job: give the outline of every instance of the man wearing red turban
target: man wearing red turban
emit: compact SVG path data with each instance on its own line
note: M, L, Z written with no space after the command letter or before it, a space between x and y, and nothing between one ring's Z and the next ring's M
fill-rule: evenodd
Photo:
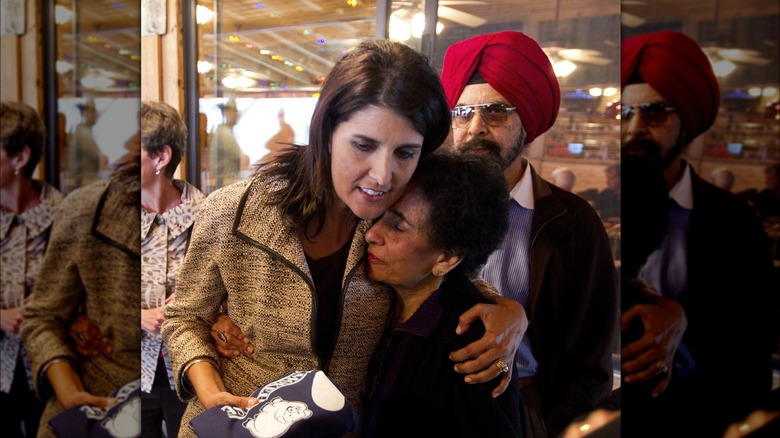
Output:
M659 165L669 190L669 226L661 246L648 257L638 274L660 297L658 302L672 303L683 311L682 319L666 305L634 305L623 314L624 328L635 318L644 324L644 336L621 349L626 408L623 412L622 429L627 436L722 436L728 424L741 418L772 389L771 356L774 339L770 327L769 298L778 285L772 285L772 263L769 242L756 215L744 201L700 178L681 154L693 140L712 126L717 115L720 98L718 83L708 59L696 42L679 31L664 31L630 38L623 41L621 55L621 114L623 150L626 154L644 156ZM652 385L652 395L639 392L634 385L661 376L660 380ZM624 178L622 190L624 199L631 197L642 180L633 185ZM627 232L630 225L625 217L622 225ZM623 247L628 248L632 243L624 238ZM687 328L679 323L687 317Z
M525 307L530 323L514 361L514 372L519 378L525 411L525 437L557 437L574 418L589 411L608 396L612 387L612 353L616 351L617 319L617 298L616 275L608 237L598 215L586 201L543 180L521 155L525 146L544 133L555 123L560 103L560 88L548 57L534 40L520 32L506 31L474 37L452 45L445 54L441 80L453 112L452 148L463 153L482 154L501 163L510 192L510 229L501 246L490 257L479 275L506 296L514 298Z

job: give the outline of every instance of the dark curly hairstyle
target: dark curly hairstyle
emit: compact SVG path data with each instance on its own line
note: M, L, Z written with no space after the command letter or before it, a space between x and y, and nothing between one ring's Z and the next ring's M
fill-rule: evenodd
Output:
M418 189L429 204L428 235L431 246L448 254L464 257L462 262L450 272L473 276L502 241L508 229L509 194L501 169L495 162L467 154L460 154L441 150L422 158L409 185Z

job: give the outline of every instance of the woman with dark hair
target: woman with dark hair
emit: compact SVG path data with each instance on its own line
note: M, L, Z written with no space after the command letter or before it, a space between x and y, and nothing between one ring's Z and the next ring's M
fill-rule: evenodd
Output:
M401 195L421 157L441 146L449 131L449 108L438 77L422 55L402 43L383 40L364 42L341 57L324 82L312 119L308 147L295 147L263 165L252 179L231 185L211 194L201 208L188 252L178 276L176 299L166 307L162 335L169 347L179 396L190 401L182 421L181 436L193 436L189 420L204 410L224 403L246 409L259 401L247 396L260 386L292 370L322 369L333 379L358 413L370 357L380 338L391 307L392 292L385 286L368 279L364 271L365 231ZM472 360L458 365L475 382L482 382L500 375L492 364L497 358L509 362L518 344L514 340L523 329L523 309L497 296L497 306L475 313L490 314L490 322L500 320L478 344L471 344ZM254 353L223 360L210 341L210 332L225 299L230 317L255 347Z
M388 322L382 342L376 352L369 376L369 405L364 437L431 436L466 437L482 436L501 437L522 437L522 419L519 387L513 382L502 395L493 399L491 383L466 385L452 368L447 354L482 336L485 328L478 322L462 337L455 334L459 315L474 305L487 302L470 279L503 239L508 227L509 193L501 170L496 164L478 157L437 152L422 159L405 192L367 232L367 271L369 278L390 285L395 291L394 315ZM402 421L424 413L419 421Z
M24 307L32 298L36 275L47 246L52 223L58 205L63 197L57 189L46 183L33 178L33 173L41 158L46 131L42 120L33 108L24 103L5 101L0 104L0 203L2 207L0 214L0 274L0 318L2 329L0 336L0 354L2 358L0 369L0 407L4 413L0 428L13 437L22 435L22 424L28 436L35 436L43 406L33 393L32 378L27 352L20 335Z

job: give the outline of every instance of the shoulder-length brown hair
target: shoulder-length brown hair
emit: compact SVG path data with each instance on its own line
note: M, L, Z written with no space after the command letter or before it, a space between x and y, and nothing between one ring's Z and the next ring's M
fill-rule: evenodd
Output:
M367 40L348 52L336 63L324 82L311 120L308 146L297 146L275 158L258 170L260 174L285 181L271 196L269 204L278 206L291 227L300 229L316 216L319 220L315 235L322 229L324 218L324 211L335 195L330 170L331 160L329 146L336 127L349 119L357 112L369 106L387 108L408 119L423 137L422 155L427 154L439 147L447 137L450 127L450 110L438 75L428 64L427 58L405 44L388 40Z

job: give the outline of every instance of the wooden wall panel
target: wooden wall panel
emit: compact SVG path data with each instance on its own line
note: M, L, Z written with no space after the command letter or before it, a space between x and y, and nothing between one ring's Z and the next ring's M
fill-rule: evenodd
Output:
M19 48L19 36L0 36L0 52L4 61L0 65L0 100L6 100L15 101L20 100L21 96L19 82L20 75Z

